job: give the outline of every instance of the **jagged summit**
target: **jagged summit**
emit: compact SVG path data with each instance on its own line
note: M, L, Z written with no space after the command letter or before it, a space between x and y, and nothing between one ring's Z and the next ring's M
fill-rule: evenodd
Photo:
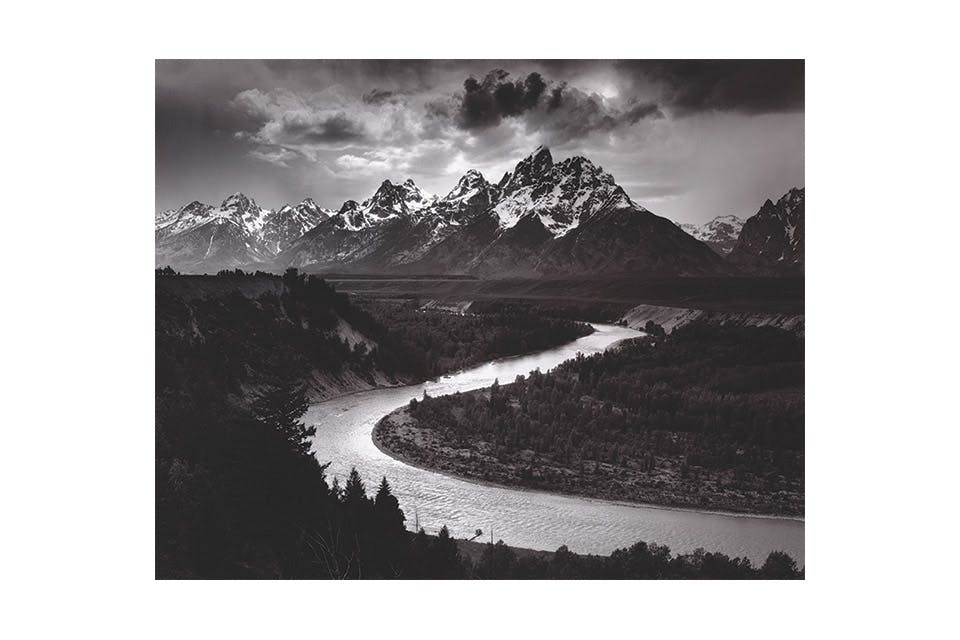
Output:
M338 214L342 214L351 211L356 210L359 206L358 202L354 200L346 200L338 211Z
M236 192L226 197L221 203L220 206L221 210L233 209L245 211L257 206L255 202L240 192Z
M444 200L450 201L468 199L474 194L470 192L477 192L483 189L489 188L491 185L487 182L482 173L475 169L470 169L461 177L454 188L445 196Z
M804 188L792 188L775 202L768 198L756 214L752 216L744 223L736 245L729 255L731 262L758 273L781 273L802 272L804 261Z
M553 158L548 148L540 145L534 152L520 161L515 168L503 189L505 195L534 184L553 167Z

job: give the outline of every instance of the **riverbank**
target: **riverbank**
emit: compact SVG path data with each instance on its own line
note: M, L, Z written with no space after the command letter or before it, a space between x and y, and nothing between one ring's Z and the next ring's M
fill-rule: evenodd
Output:
M803 521L803 491L765 495L758 491L748 492L722 488L722 473L703 477L699 471L695 482L683 480L679 461L667 462L652 473L634 467L602 463L588 464L586 468L572 468L558 464L529 450L510 455L496 455L486 443L480 442L467 446L458 446L446 441L432 429L423 428L409 413L408 406L393 411L378 422L372 432L373 443L382 453L411 466L483 485L582 497L628 505L734 515L765 517ZM486 394L486 389L468 393Z

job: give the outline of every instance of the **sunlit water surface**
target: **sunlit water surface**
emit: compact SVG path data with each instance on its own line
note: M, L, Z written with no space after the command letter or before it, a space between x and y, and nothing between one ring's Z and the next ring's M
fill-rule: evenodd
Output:
M513 546L549 550L565 545L575 552L605 554L640 540L668 545L674 552L689 552L699 547L761 562L771 550L784 550L804 565L804 525L803 521L625 505L605 501L477 484L407 465L380 452L372 442L372 430L381 417L425 393L437 396L489 386L496 379L505 384L538 368L544 372L579 353L598 353L619 340L640 335L635 331L617 326L595 325L597 331L564 346L530 355L503 359L419 385L362 392L312 405L303 420L318 427L313 448L319 461L331 463L327 473L343 481L353 465L359 470L371 494L382 476L386 476L406 515L408 527L413 528L415 519L429 532L435 532L445 523L455 537L471 537L477 528Z

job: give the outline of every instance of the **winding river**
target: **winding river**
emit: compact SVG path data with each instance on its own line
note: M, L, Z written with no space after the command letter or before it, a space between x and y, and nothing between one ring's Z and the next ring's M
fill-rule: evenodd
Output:
M311 405L303 420L318 427L313 448L320 462L332 462L327 474L344 480L353 465L358 469L371 494L382 476L386 476L407 517L408 528L416 522L433 534L445 523L455 537L471 537L477 528L512 546L549 550L565 545L573 552L605 554L640 540L668 545L674 552L687 553L699 547L761 562L771 550L784 550L804 566L804 521L630 505L599 500L478 484L407 465L380 452L370 438L374 426L384 415L426 392L433 397L488 386L496 379L505 384L537 368L544 372L581 352L587 355L602 351L617 341L638 335L636 331L617 326L595 325L596 332L566 345L529 355L498 360L419 385L365 391Z

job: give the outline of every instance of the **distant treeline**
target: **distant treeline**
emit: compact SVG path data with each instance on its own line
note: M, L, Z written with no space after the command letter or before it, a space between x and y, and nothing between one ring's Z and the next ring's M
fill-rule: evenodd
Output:
M375 337L404 345L411 357L409 364L429 377L465 368L494 359L552 348L589 334L594 330L589 325L562 318L543 315L538 308L518 304L477 309L472 306L471 313L462 314L420 309L419 300L374 300L358 299L357 304L383 321L384 332Z
M788 554L776 551L770 553L762 565L756 567L747 558L731 558L725 554L708 552L700 548L692 553L673 556L667 546L639 542L628 548L617 549L609 556L583 555L572 553L564 545L552 554L531 554L512 549L501 541L496 544L485 544L478 562L468 568L468 575L473 578L486 579L803 579L804 572Z
M471 305L470 310L475 313L508 313L516 310L520 310L540 316L552 317L591 322L610 324L617 322L633 305L629 303L622 303L595 301L578 302L539 300L515 300L496 299L492 300L476 300Z

